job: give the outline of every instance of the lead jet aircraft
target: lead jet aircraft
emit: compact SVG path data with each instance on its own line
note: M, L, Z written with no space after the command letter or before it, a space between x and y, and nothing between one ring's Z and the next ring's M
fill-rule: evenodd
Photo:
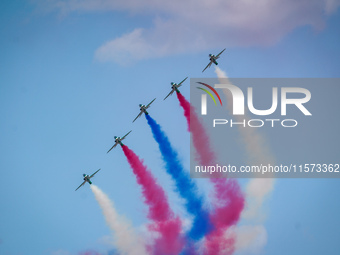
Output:
M145 106L146 105L140 104L139 105L140 109L140 113L138 115L133 121L133 122L138 118L144 113L147 115L148 115L148 112L145 110L149 108L152 103L153 103L156 98L154 98L149 104Z
M87 182L90 184L92 184L92 182L90 180L97 172L101 170L102 169L98 169L97 171L90 176L86 174L83 174L84 178L83 179L84 181L75 191L77 190Z
M125 135L121 138L121 137L114 136L115 142L115 143L110 149L107 153L108 153L115 147L119 144L122 146L123 144L121 141L125 139L126 137L132 130L130 131Z
M217 61L216 61L225 50L225 49L223 50L217 55L216 56L212 54L209 54L210 63L208 64L202 72L204 72L207 68L211 66L213 62L215 65L218 65Z
M182 84L188 77L185 78L185 79L178 84L171 82L171 85L172 89L170 93L164 98L164 100L169 96L173 94L174 90L175 91L178 93L180 93L180 91L178 89Z

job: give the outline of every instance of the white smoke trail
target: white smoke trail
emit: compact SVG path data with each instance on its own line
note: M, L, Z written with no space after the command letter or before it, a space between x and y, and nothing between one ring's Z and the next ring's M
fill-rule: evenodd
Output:
M112 202L106 194L96 186L92 184L90 187L94 194L96 199L100 206L102 210L107 224L113 233L115 244L121 255L145 255L147 254L145 246L142 240L137 236L129 222L123 217L118 214L115 209Z
M244 212L242 216L247 219L262 219L261 211L262 205L266 196L273 190L274 180L273 178L252 178L246 188L246 207ZM265 164L269 164L274 165L274 158L272 155L265 142L265 139L257 132L255 128L243 127L238 126L241 136L246 147L246 150L251 164L256 165L260 163ZM232 109L232 98L231 94L228 89L223 89L223 93L224 93L227 99L227 108L231 113ZM221 83L225 82L228 78L225 72L216 66L215 71ZM241 122L245 119L246 123L249 118L246 114L242 116L235 114L236 121Z
M274 183L275 182L274 178L252 178L247 185L245 190L246 196L246 207L242 214L242 218L249 220L254 220L258 222L264 220L265 216L262 210L263 202L273 189ZM275 160L267 146L264 138L253 128L238 126L239 131L246 148L250 163L253 165L264 164L269 164L274 165ZM236 234L236 249L240 251L250 251L259 250L266 244L267 236L266 229L261 224L256 226L245 226L239 227L234 230ZM216 66L215 71L221 83L229 82L226 73ZM227 109L232 113L232 96L229 90L225 89L223 91L227 99ZM246 114L242 116L238 115L233 116L235 117L237 122L241 122L244 120L249 120L249 118Z
M266 230L263 225L253 225L255 226L248 225L239 226L228 229L225 235L226 240L232 236L236 236L235 249L238 253L236 254L256 254L260 253L262 249L267 242L267 234Z

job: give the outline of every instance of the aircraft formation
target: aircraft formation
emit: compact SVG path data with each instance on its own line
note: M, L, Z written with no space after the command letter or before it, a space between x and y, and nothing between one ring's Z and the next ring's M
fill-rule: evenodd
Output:
M179 89L178 88L186 81L188 77L187 77L179 83L178 84L173 82L171 82L171 90L169 94L162 100L164 100L174 93L176 90L176 93L180 93ZM132 122L135 122L144 112L147 116L149 114L147 110L150 106L156 99L155 97L148 105L139 104L140 112L137 116ZM216 60L220 58L220 56L225 50L224 48L220 53L215 56L216 55L210 54L209 55L209 59L210 61L208 65L204 68L203 72L214 63L215 65L219 65L218 64ZM129 131L129 132L122 137L120 137L114 136L115 141L114 139L115 144L106 152L108 153L119 144L122 146L123 145L122 140L123 140L127 137L126 136L130 134L132 130ZM75 191L82 187L87 181L91 186L92 182L90 180L95 174L101 170L101 168L94 173L90 176L86 174L83 174L83 182Z

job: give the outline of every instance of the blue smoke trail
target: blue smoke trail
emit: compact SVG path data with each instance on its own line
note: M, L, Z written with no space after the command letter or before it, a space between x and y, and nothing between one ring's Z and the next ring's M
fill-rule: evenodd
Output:
M157 142L162 155L163 160L164 160L167 172L169 173L174 180L176 184L177 190L180 194L186 201L185 205L186 209L194 218L192 227L189 233L189 237L194 240L198 240L204 236L212 230L213 230L213 226L210 221L207 211L203 209L203 198L197 195L197 188L194 182L190 178L187 172L184 171L183 167L179 161L177 152L173 149L170 143L168 138L162 130L159 124L149 115L145 114L148 123L151 128L154 138Z

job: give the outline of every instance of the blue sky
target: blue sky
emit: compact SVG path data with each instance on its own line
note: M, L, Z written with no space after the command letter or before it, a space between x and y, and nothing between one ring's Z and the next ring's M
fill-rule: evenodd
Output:
M89 174L102 167L93 181L114 201L118 212L130 219L136 228L141 228L147 223L145 206L142 202L140 190L120 148L105 154L113 144L113 135L123 135L132 129L132 133L126 138L126 144L144 159L146 163L165 188L175 212L186 215L178 195L174 193L171 180L165 173L158 149L144 118L131 123L138 113L138 103L146 104L157 97L149 112L163 127L189 170L189 135L186 131L186 122L175 96L163 101L170 88L170 82L179 82L185 78L216 77L213 68L201 73L207 62L207 55L227 47L218 64L231 77L339 77L340 55L340 28L339 1L326 0L322 1L263 1L259 4L243 1L233 5L231 1L198 1L195 5L179 2L127 1L119 3L115 1L31 1L1 1L0 6L0 118L1 184L0 253L8 255L19 254L73 254L90 249L105 253L115 248L107 242L110 232L90 189L86 186L74 193L75 188L81 183L83 173ZM267 241L259 254L338 254L340 203L338 197L340 182L336 179L280 179L265 204ZM310 157L317 157L310 148L322 143L324 158L340 161L335 144L340 140L337 132L339 103L337 99L339 87L320 97L335 108L322 116L335 125L313 126L305 131L310 139L305 139L296 155L309 151ZM288 161L291 154L279 145L288 141L278 139L275 132L264 133L277 160ZM189 81L180 90L189 99ZM200 179L199 183L203 193L206 185ZM242 157L236 153L233 157Z

